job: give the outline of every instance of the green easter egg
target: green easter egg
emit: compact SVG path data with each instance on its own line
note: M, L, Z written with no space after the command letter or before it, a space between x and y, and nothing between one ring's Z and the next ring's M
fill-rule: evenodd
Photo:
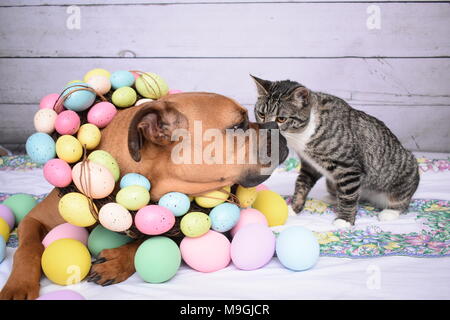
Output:
M211 226L211 221L208 215L204 213L200 212L190 212L183 217L180 223L180 228L184 235L191 237L198 237L208 232Z
M116 183L119 179L120 175L120 170L119 166L117 162L111 154L103 150L95 150L88 156L88 160L94 162L103 166L109 170L113 176Z
M135 260L134 260L136 271L144 281L151 283L161 283L170 279L175 275L179 268L181 263L181 255L180 250L176 243L169 238L161 236L156 236L145 241L140 245L135 255Z
M141 186L137 185L133 185L123 188L117 193L116 198L116 202L120 204L129 210L135 211L140 209L148 204L150 200L150 195L149 191L145 188Z
M135 86L139 94L145 97L145 98L158 99L168 94L169 88L165 80L156 74L149 72L146 73L141 75L137 78L135 82Z
M23 218L36 206L37 202L31 195L25 194L15 194L6 199L3 204L7 206L11 209L15 216L17 226Z
M130 87L121 87L113 92L112 97L112 101L115 106L122 108L133 106L137 99L137 95L134 89Z
M90 234L88 238L88 249L94 256L98 256L102 250L106 249L110 249L117 248L130 242L134 240L133 239L125 235L109 230L105 228L101 225L97 225Z

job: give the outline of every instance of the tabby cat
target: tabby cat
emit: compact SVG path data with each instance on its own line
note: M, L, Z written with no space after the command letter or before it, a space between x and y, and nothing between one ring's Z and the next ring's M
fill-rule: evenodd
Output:
M289 80L273 82L257 78L252 76L256 83L259 95L255 107L255 115L258 122L276 121L282 133L288 141L288 146L296 152L301 160L301 169L296 182L292 205L293 210L298 213L303 209L307 195L316 182L322 175L326 177L327 189L337 200L337 217L333 224L340 228L354 226L358 201L364 199L383 209L379 215L379 220L393 220L406 210L419 182L419 175L417 162L412 153L404 148L399 141L383 122L363 112L352 108L340 98L324 93L311 91L299 83Z

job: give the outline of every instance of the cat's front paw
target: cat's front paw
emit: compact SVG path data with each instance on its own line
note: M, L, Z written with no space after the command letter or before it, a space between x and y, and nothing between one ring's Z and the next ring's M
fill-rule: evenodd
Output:
M379 222L380 221L390 221L398 219L401 211L389 209L383 209L378 215Z
M290 206L295 213L295 214L299 214L303 209L305 204L305 201L303 200L295 200L294 198L294 200Z
M334 220L333 225L339 229L346 229L351 227L351 223L343 219L338 218Z

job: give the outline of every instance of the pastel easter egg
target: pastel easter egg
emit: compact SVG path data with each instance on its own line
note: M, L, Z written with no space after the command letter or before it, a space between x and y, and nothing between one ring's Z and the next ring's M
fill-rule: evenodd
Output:
M110 79L104 76L100 75L95 75L97 76L92 76L86 83L90 86L99 94L104 95L107 93L111 90L111 84Z
M57 290L42 295L35 300L86 300L81 294L75 291L71 290Z
M91 207L88 198L84 195L80 193L76 192L66 193L59 201L58 208L60 214L64 220L73 225L80 227L87 227L92 225L96 223L96 220L94 216L97 212L96 204L92 204L92 209L96 212L91 212Z
M173 89L171 90L169 90L168 92L169 96L171 94L183 93L182 92L181 90Z
M78 131L77 135L77 139L80 141L81 145L85 147L87 150L91 150L96 148L99 144L101 139L101 133L99 129L99 128L92 124L88 123L83 125L82 125Z
M183 215L186 214L190 207L190 201L188 196L182 193L178 192L171 192L166 194L161 197L158 203L158 205L168 208L174 215L178 217Z
M270 190L266 185L262 184L259 185L255 187L258 192L261 191L266 190Z
M4 219L7 223L9 227L10 231L11 230L14 228L15 224L15 218L14 214L10 208L4 204L0 204L0 218Z
M233 237L241 228L242 228L247 225L254 224L261 224L267 226L268 226L268 223L266 217L259 211L255 209L251 208L246 208L248 209L242 209L240 213L240 217L238 223L232 228L230 232Z
M288 217L288 207L285 200L281 196L275 192L268 190L259 191L256 199L252 206L254 208L258 210L265 215L270 227L281 225L285 223Z
M208 232L211 226L211 222L210 218L207 214L200 212L190 212L183 217L180 223L180 228L184 235L188 237L198 237Z
M139 231L145 234L150 235L159 235L164 233L170 230L174 226L175 222L175 218L171 211L164 207L157 205L148 205L138 210L135 219L135 224Z
M60 285L69 285L78 283L86 277L89 272L91 265L91 256L85 245L79 241L72 239L59 239L50 244L44 251L42 255L41 262L42 269L47 278L53 282Z
M36 112L36 113L34 117L34 126L37 132L41 132L49 134L53 133L55 129L55 124L57 116L58 116L56 112L52 109L41 109Z
M145 98L141 99L139 99L135 104L135 106L138 106L144 104L144 103L154 101L153 99Z
M99 220L102 225L106 228L112 231L118 232L122 232L129 229L133 223L133 219L129 211L124 207L117 203L111 202L102 206L99 212Z
M83 80L84 82L88 82L90 78L91 78L95 76L101 76L105 77L109 79L111 74L110 73L110 72L105 69L100 68L96 68L89 71L84 75Z
M120 70L112 73L110 77L111 84L114 89L117 89L123 87L130 87L134 84L135 80L135 79L134 75L130 72L125 70Z
M80 126L80 118L77 113L71 110L66 110L57 115L55 122L55 128L58 133L62 135L71 135L75 134L78 130Z
M120 170L119 166L117 162L111 154L106 151L102 150L95 150L89 154L88 159L89 160L93 162L97 163L105 167L110 171L114 178L115 182L119 180L120 174Z
M51 184L56 187L67 187L72 181L72 170L68 163L63 160L59 159L50 159L44 166L43 170L44 178Z
M320 253L320 246L317 239L310 230L301 226L292 226L281 231L276 240L276 251L277 257L283 266L294 271L301 271L309 269L315 265L318 260Z
M59 94L55 93L44 96L40 101L40 103L39 105L40 109L53 109L55 104L59 97Z
M23 219L37 204L36 200L32 195L20 193L12 195L5 200L3 204L10 208L14 215L17 226Z
M42 241L42 243L46 249L52 242L61 239L68 238L77 240L81 242L85 245L87 245L89 233L85 228L73 225L69 223L63 223L50 230L50 232L46 235Z
M81 143L74 137L70 135L64 135L59 137L56 143L56 153L59 158L69 163L74 163L80 160L83 154L83 149Z
M115 185L114 178L109 170L103 166L97 163L87 160L89 161L84 162L80 162L75 165L72 169L72 179L78 190L84 194L95 199L101 199L106 197L110 195L114 189Z
M192 268L201 272L214 272L222 269L228 266L230 262L230 242L223 234L210 230L205 234L197 238L186 237L181 241L180 246L181 254L184 261Z
M109 230L99 224L92 230L89 236L88 241L88 248L92 255L96 257L105 249L111 249L120 247L132 241L135 240L123 234Z
M134 211L142 208L148 204L150 200L150 194L148 190L141 186L133 185L121 189L116 196L116 202L120 204L126 208L126 209Z
M222 188L226 191L224 192L220 190L219 190L206 193L204 195L195 197L195 202L200 206L206 208L211 208L216 206L222 203L229 198L229 193L231 190L230 186L229 186Z
M231 244L231 259L236 267L243 270L254 270L262 267L270 261L274 254L275 250L275 236L270 228L260 224L251 224L240 229L235 235Z
M169 88L165 80L155 73L148 72L140 75L141 76L135 80L135 86L139 94L146 98L158 99L168 94Z
M181 263L181 253L176 243L169 238L161 236L155 236L143 242L139 247L135 255L134 262L136 271L143 280L150 283L161 283L170 279L175 275L179 268Z
M49 160L55 157L56 153L55 152L55 143L53 139L49 134L38 132L33 134L27 139L26 144L26 151L29 156L33 162L40 164L45 164Z
M92 88L88 84L83 82L81 83L77 82L66 86L64 92L63 90L62 96L67 96L63 103L64 107L70 110L80 112L85 110L92 106L96 98L96 93L87 88Z
M225 232L231 230L237 223L239 219L240 214L240 210L238 206L234 204L228 203L224 203L217 206L212 209L209 215L211 222L212 229L219 232Z
M134 89L130 87L122 87L114 91L111 98L113 103L116 107L124 108L129 107L135 104L137 97L137 95Z
M133 185L138 185L143 187L149 191L150 191L151 187L151 184L149 180L144 176L137 173L128 173L123 176L120 181L120 188L124 188Z
M2 218L0 218L0 238L4 238L3 239L5 243L8 242L9 237L10 233L10 229L8 223Z
M258 191L257 192L256 187L254 187L246 188L239 185L236 191L236 195L238 199L240 204L243 208L247 208L251 206L254 202L256 200Z
M99 102L90 108L87 116L88 122L93 124L100 128L106 127L113 119L117 113L117 109L112 103L108 102Z

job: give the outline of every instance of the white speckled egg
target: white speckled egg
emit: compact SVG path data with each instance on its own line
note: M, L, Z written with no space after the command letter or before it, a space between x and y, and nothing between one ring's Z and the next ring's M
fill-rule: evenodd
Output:
M73 181L80 192L95 199L99 199L104 198L111 194L115 186L114 177L108 169L101 165L97 163L87 160L89 161L84 162L80 162L75 165L72 170L72 177Z
M41 110L37 111L34 117L34 126L37 132L41 132L49 134L53 133L55 129L55 122L57 117L57 113L52 109L39 109Z
M121 205L117 203L112 202L108 203L101 208L99 212L99 219L101 224L107 229L117 232L121 232L127 230L132 226L133 220L131 215L127 209Z

